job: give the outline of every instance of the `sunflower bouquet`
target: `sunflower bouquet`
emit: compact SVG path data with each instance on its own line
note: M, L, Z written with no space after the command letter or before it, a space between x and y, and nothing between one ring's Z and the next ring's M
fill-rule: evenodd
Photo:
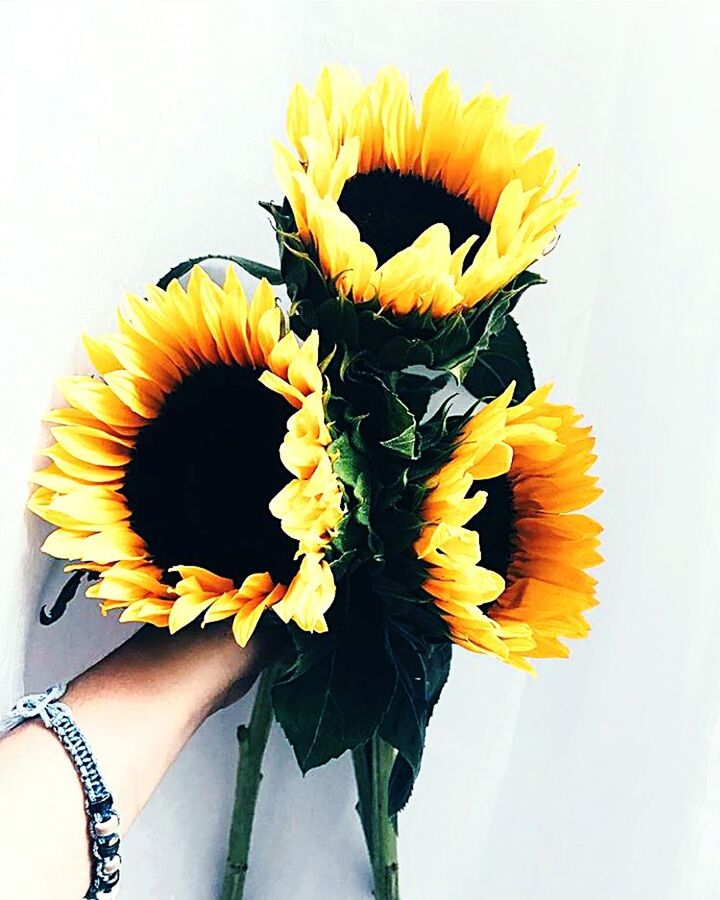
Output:
M288 108L289 146L275 145L275 166L284 201L265 204L278 237L279 269L234 256L199 257L180 264L141 297L129 296L116 333L84 340L95 374L63 378L59 385L68 405L47 415L55 443L43 452L51 462L35 473L30 508L54 527L42 549L67 562L69 581L45 622L57 617L83 581L104 614L119 609L120 620L178 629L230 619L237 644L246 645L258 627L283 633L285 653L260 681L250 724L239 731L240 761L223 899L242 897L264 747L272 720L278 720L304 773L350 751L377 900L398 898L397 821L420 770L428 723L449 673L453 644L531 672L533 659L568 656L563 639L584 637L590 628L583 614L595 604L595 581L586 570L598 563L599 525L581 511L600 494L592 469L594 439L576 411L551 399L551 386L536 388L525 343L511 312L526 290L544 280L528 269L555 244L558 224L577 201L569 189L575 170L559 178L553 148L535 149L542 129L515 125L507 119L507 99L484 92L465 102L445 71L436 77L416 108L405 77L388 67L366 86L344 67L323 69L313 93L297 85ZM219 285L198 265L209 258L225 258L260 280L250 301L232 265ZM462 385L476 400L464 413L452 402ZM272 287L283 284L291 302L286 313Z

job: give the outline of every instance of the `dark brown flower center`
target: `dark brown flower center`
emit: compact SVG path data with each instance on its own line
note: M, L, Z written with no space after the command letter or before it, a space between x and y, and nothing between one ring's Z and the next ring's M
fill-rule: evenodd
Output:
M487 492L487 499L483 508L470 520L467 527L478 532L480 537L481 557L481 565L499 574L505 578L512 560L515 544L515 529L514 524L516 516L511 481L507 475L502 475L492 479L475 482L471 495L481 490Z
M200 566L233 580L238 587L250 573L269 571L275 580L287 583L294 570L293 557L298 545L282 532L279 521L269 513L268 503L292 477L279 460L279 450L292 409L285 399L258 383L258 373L248 367L209 366L188 376L168 395L161 413L140 431L126 474L123 491L131 511L131 526L145 541L153 560L164 569L180 564Z
M467 267L489 232L489 226L479 215L473 204L463 197L451 194L438 181L427 181L414 175L406 175L382 169L356 175L346 183L338 200L339 207L358 227L362 239L374 249L380 265L400 251L408 247L430 226L437 223L445 223L450 231L453 251L472 235L479 235L479 240L465 259Z

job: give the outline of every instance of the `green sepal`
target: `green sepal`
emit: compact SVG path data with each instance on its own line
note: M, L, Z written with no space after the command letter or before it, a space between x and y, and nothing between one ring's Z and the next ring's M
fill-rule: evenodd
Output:
M419 531L419 524L417 516L407 510L395 507L389 507L382 512L382 524L383 546L387 557L393 557L412 544L416 538Z
M342 480L344 484L351 488L357 500L362 504L367 503L369 499L364 478L366 471L365 461L360 452L354 447L349 433L345 432L340 434L330 445L328 451L334 460L333 469L336 475Z
M158 280L157 285L160 289L165 290L173 280L181 278L192 270L194 266L209 260L226 260L234 263L257 279L265 278L271 285L279 285L283 283L283 277L281 271L276 268L240 256L219 254L206 254L189 259L178 264Z
M327 415L335 440L329 448L335 471L345 488L349 511L344 527L347 531L334 538L333 551L346 552L354 545L357 560L369 563L374 570L383 566L388 552L379 535L379 530L389 511L392 515L409 483L409 471L417 454L418 438L418 419L397 392L399 374L371 369L348 353L337 353L327 372L332 388L327 405ZM364 535L355 525L365 528Z
M476 410L476 406L471 407L462 415L450 415L450 408L453 400L449 399L421 424L418 429L418 459L412 470L412 481L416 486L421 500L425 489L424 482L441 468L444 463L448 461L460 438L464 426ZM413 495L408 492L408 501L413 503Z
M390 563L377 578L377 591L382 595L386 616L411 631L417 638L430 644L450 641L448 627L435 604L434 599L423 590L422 584L427 576L426 568L409 554Z
M386 409L385 422L394 433L379 442L389 452L412 460L415 456L416 430L417 424L416 419L407 406L395 392L385 391L385 398Z
M396 373L388 374L369 367L360 359L352 357L344 367L340 389L343 393L341 401L345 406L345 418L351 409L357 424L355 433L371 458L380 447L380 454L396 456L412 460L415 456L415 444L417 420L396 389ZM351 355L346 353L346 360Z
M503 329L491 339L487 349L483 352L478 354L464 381L464 386L478 399L487 400L497 397L514 381L516 385L514 393L514 401L524 400L535 388L535 381L525 341L515 320L509 314L505 319Z

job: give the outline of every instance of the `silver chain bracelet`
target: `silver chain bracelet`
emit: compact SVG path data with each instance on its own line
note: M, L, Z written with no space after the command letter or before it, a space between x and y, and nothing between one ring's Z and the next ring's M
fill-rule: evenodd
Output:
M119 819L113 803L113 799L103 780L93 755L68 706L59 701L66 691L66 684L55 684L44 693L27 695L16 702L6 717L0 721L0 735L8 732L25 721L37 717L57 736L74 765L83 788L90 844L92 868L92 880L84 900L109 900L118 896L121 863L120 850Z

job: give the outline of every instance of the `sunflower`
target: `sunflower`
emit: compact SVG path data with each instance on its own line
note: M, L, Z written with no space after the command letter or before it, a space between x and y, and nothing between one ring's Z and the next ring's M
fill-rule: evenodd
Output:
M122 608L121 621L149 622L174 632L203 615L204 623L232 617L237 643L246 645L264 610L271 608L284 620L311 632L327 630L324 614L334 599L336 585L325 553L343 516L343 492L334 472L330 453L331 435L325 419L317 333L301 344L286 326L269 284L262 280L250 304L232 268L221 288L199 267L193 269L186 292L176 280L165 291L149 286L146 299L128 297L129 312L119 314L119 333L84 340L88 354L100 377L80 376L64 378L59 386L70 407L52 411L47 417L56 442L43 452L52 462L35 473L29 508L55 527L42 547L50 555L72 561L67 568L92 572L97 579L86 593L100 601L102 612Z
M384 68L366 88L342 66L323 69L313 95L298 84L290 99L287 120L289 137L296 153L279 144L275 144L275 171L291 207L301 241L316 254L324 276L337 285L342 295L358 302L377 299L382 306L401 314L416 310L438 317L473 306L492 296L547 251L555 236L556 226L577 201L567 190L576 170L557 181L556 152L552 147L533 152L543 128L514 125L507 120L508 99L484 91L465 103L446 70L440 73L428 87L417 115L407 82L394 67Z
M598 551L600 527L592 518L578 512L602 493L589 471L594 461L592 429L578 425L581 417L570 407L548 402L551 385L536 390L517 406L509 406L513 391L513 386L470 418L464 427L449 459L427 482L420 513L424 524L414 550L427 569L423 589L430 594L448 625L453 642L477 652L494 655L514 665L532 671L527 657L566 657L569 651L559 638L584 638L590 628L582 613L595 605L595 580L585 570L602 561Z

